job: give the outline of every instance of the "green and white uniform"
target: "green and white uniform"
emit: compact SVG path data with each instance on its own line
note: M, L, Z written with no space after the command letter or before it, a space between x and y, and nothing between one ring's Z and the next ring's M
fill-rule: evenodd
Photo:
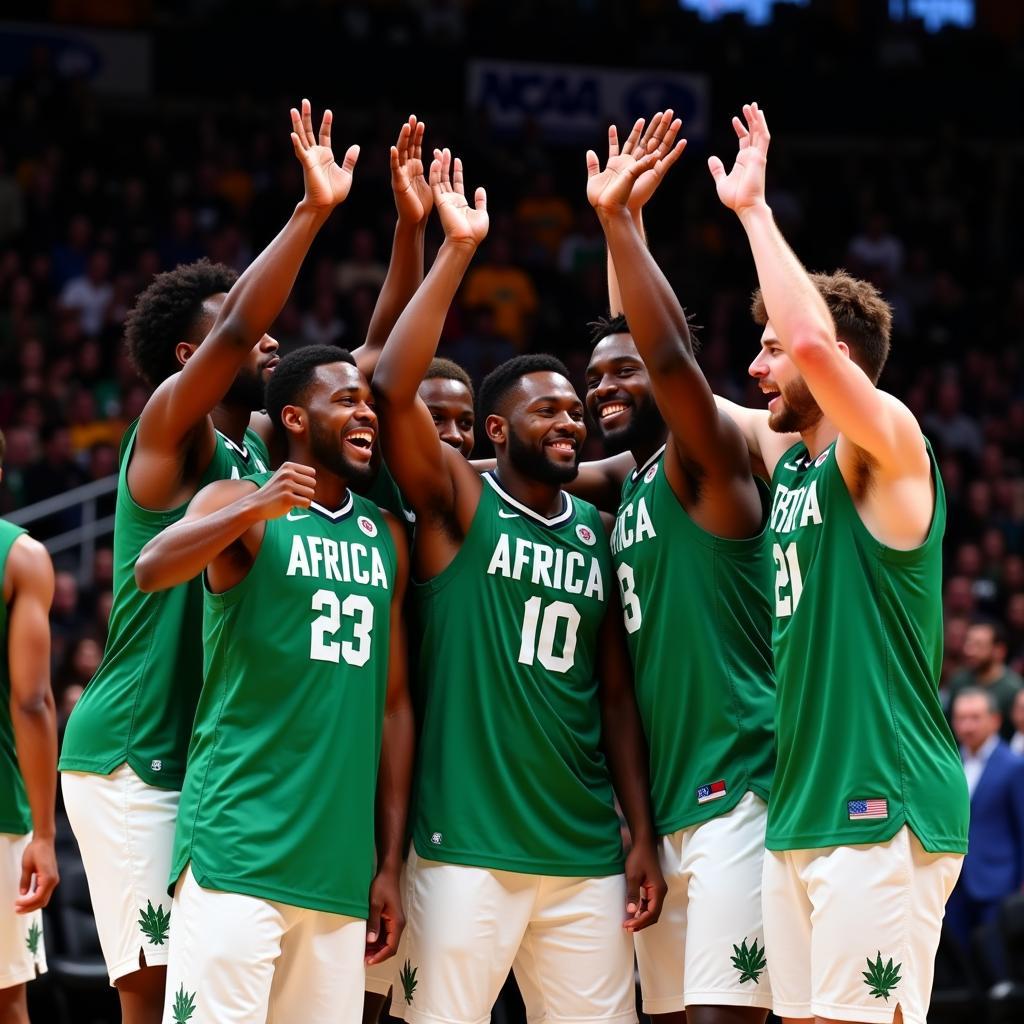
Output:
M128 467L134 450L137 422L129 428L122 442L114 527L114 597L104 658L68 720L59 764L68 814L83 854L101 942L111 981L138 968L140 946L149 964L167 963L166 915L169 910L166 888L177 807L196 707L202 684L202 588L199 579L161 592L144 594L136 585L133 566L146 542L184 516L188 503L166 511L147 510L135 502L128 487ZM259 436L247 430L243 448L218 432L214 452L196 490L218 480L236 479L267 468L270 460Z
M353 919L363 936L374 863L374 806L388 668L391 607L397 561L392 535L381 510L352 493L336 512L314 503L266 523L262 544L246 578L224 593L205 593L205 682L197 713L176 833L170 882L178 882L173 907L168 999L183 985L210 1019L263 1019L275 1001L271 990L299 968L292 965L316 955L315 943L339 941L350 956ZM228 906L231 918L211 948L201 935L209 906ZM321 1019L298 994L278 1011L289 1019ZM305 985L334 987L333 968L329 962L305 979ZM345 970L362 992L362 944ZM228 978L246 977L236 996ZM221 901L223 893L249 899ZM262 487L270 473L252 478Z
M415 1024L431 1021L477 1024L485 1019L512 965L525 992L546 992L547 1006L528 1006L529 1018L633 1020L630 943L621 925L625 894L621 843L608 770L600 746L598 634L613 587L608 546L598 511L564 493L562 510L551 519L540 516L505 492L494 474L486 474L474 520L450 566L414 591L421 629L417 683L424 691L425 711L421 729L409 875L408 971L403 963L406 1019Z
M761 895L766 808L774 763L773 723L775 694L771 654L770 555L766 532L742 541L720 538L703 530L688 515L666 478L663 446L624 481L611 547L633 667L637 701L649 746L652 802L662 869L669 887L659 922L635 936L646 1013L678 1012L688 1005L772 1005L764 955ZM747 950L739 967L735 948Z
M10 712L11 698L8 641L8 605L0 600L0 897L3 901L3 909L0 913L0 991L26 982L47 970L42 931L42 911L24 915L14 914L14 902L19 892L24 849L31 842L32 817L24 782L17 757L13 725ZM0 519L0 586L5 578L7 561L12 546L27 531Z
M838 466L834 443L812 459L802 443L785 453L774 473L770 527L774 561L774 644L778 694L776 717L778 760L769 806L764 909L776 1012L785 1016L822 1016L863 1021L890 1020L897 1000L907 1022L924 1022L944 902L957 876L967 840L968 798L961 762L938 700L937 684L942 654L941 543L945 520L945 497L930 446L935 506L927 538L914 550L896 550L879 543L863 524Z

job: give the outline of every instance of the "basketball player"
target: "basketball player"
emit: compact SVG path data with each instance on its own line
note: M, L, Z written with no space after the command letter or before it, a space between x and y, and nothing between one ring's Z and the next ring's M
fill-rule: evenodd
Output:
M497 469L483 478L461 454L439 440L417 389L435 349L448 308L488 223L483 189L467 204L459 160L449 182L450 153L432 164L430 182L446 237L430 272L399 321L380 358L374 379L388 466L416 514L414 598L421 632L417 682L425 699L406 891L410 925L400 977L407 1021L475 1024L486 1019L510 967L514 967L531 1019L635 1021L630 932L656 921L663 889L649 816L646 755L617 608L607 615L612 572L600 514L562 489L575 475L585 432L583 409L560 363L547 355L518 357L487 376L479 399L487 433L498 452ZM601 750L602 741L634 839L624 874L611 782Z
M140 371L156 389L123 441L115 525L114 604L103 662L69 718L60 761L66 807L83 855L102 949L111 981L118 988L125 1024L158 1024L161 1015L168 948L167 878L186 753L202 680L202 596L197 583L150 596L137 589L133 573L136 557L149 539L182 517L190 499L209 482L265 471L270 461L260 440L248 426L253 411L262 408L264 383L277 363L277 341L265 334L284 305L309 246L335 206L348 196L359 147L350 147L341 166L332 159L330 111L325 114L317 144L307 100L300 113L292 109L293 145L303 167L306 194L283 229L236 283L231 272L203 261L159 276L139 300L126 325L127 345Z
M780 234L764 196L769 135L763 112L752 103L732 122L740 143L734 167L728 174L717 156L708 161L721 202L737 214L749 240L760 283L753 316L764 329L750 372L770 399L767 412L728 407L773 479L770 532L776 571L772 593L777 700L776 722L778 758L769 804L764 889L765 932L775 1012L786 1018L924 1024L945 901L957 878L967 839L968 800L962 767L936 693L942 648L941 551L946 502L933 453L911 411L876 385L888 353L892 311L874 288L843 273L809 276ZM799 432L795 445L780 432Z
M621 493L611 545L633 665L636 692L649 748L654 823L668 892L659 923L635 936L645 1011L658 1020L696 1024L762 1024L771 1005L761 908L765 826L773 760L774 695L769 608L770 558L765 534L767 492L754 481L744 437L729 416L716 410L714 395L696 360L685 315L671 287L644 244L632 191L640 189L646 199L686 143L671 144L680 125L668 113L656 115L644 138L638 121L620 153L613 127L606 169L601 171L595 153L588 153L588 197L603 227L625 315L601 323L587 373L587 405L610 451L626 450L630 456L589 466L581 476L613 475Z
M59 880L54 847L57 744L55 707L50 684L50 634L48 618L54 590L54 573L47 550L20 528L0 519L0 575L3 581L3 601L0 605L0 873L0 1018L6 1024L28 1024L26 983L47 970L42 930L42 912ZM0 432L0 463L5 453L6 441Z
M197 495L183 520L154 538L141 553L135 572L142 589L167 588L205 572L205 674L182 795L171 874L175 888L165 1020L201 1019L222 1022L302 1021L311 1024L357 1024L363 1007L363 951L374 944L383 917L389 944L371 959L393 954L402 926L399 880L413 745L412 713L406 686L402 607L408 560L403 524L349 489L351 481L368 477L377 424L368 385L347 351L311 345L285 357L267 388L267 412L286 431L289 459L276 474L214 483ZM376 874L374 878L374 803L380 762Z

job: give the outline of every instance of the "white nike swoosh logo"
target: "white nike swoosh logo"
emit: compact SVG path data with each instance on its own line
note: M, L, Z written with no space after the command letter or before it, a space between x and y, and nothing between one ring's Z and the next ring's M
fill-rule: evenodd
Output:
M308 518L310 514L309 513L301 514L296 514L294 508L286 514L286 519L289 521L297 521L303 519Z
M785 463L784 466L785 469L793 471L799 471L802 467L801 463L793 464L789 463Z
M404 516L409 523L414 524L417 522L416 512L409 510L403 508L402 511Z
M518 518L520 514L506 512L505 510L499 508L498 513L501 518L509 519L514 518Z

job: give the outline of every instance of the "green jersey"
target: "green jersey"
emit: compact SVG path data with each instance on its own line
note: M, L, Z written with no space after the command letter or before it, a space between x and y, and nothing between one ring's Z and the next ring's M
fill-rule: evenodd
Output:
M205 593L205 681L197 713L175 836L171 885L189 863L199 885L338 914L366 917L374 862L374 804L389 656L390 610L397 561L392 535L381 511L369 501L350 493L340 510L330 511L316 503L266 523L263 542L246 578L223 594ZM270 478L269 472L253 478L260 486Z
M145 783L162 789L179 790L184 776L186 755L202 679L202 591L200 579L157 593L142 593L135 584L134 567L139 554L148 541L184 516L187 503L170 510L156 511L139 507L130 494L127 475L138 421L127 430L122 446L115 512L113 602L104 657L67 722L59 766L61 770L109 774L126 762ZM243 448L218 432L216 448L197 489L220 479L235 479L269 467L269 458L259 435L247 430Z
M32 828L31 812L17 757L13 727L10 711L11 695L8 643L8 606L0 600L0 833L18 835L27 834ZM8 555L13 545L26 531L0 519L0 583L4 579Z
M833 443L813 460L802 443L783 455L774 473L770 529L775 565L774 602L774 646L777 686L776 723L778 758L769 807L766 847L777 850L886 842L906 823L928 852L966 852L969 805L963 768L940 705L937 689L943 642L941 598L941 544L945 521L945 498L938 470L929 446L936 502L928 535L919 547L906 551L889 548L874 538L863 524L839 468Z
M413 588L422 632L417 680L424 708L419 749L413 837L417 853L427 859L525 873L570 876L602 876L622 871L622 852L609 775L600 747L601 721L597 689L597 643L610 585L610 555L598 511L565 493L561 513L547 520L506 494L493 474L486 474L477 513L454 561L434 579Z
M415 524L416 518L415 513L407 503L398 486L385 464L382 462L377 473L370 484L365 490L365 497L379 507L389 511L405 524L410 531Z
M664 472L664 446L625 480L611 545L634 672L636 697L649 745L652 804L656 830L661 836L705 821L731 810L748 790L767 801L774 762L773 725L775 695L771 653L771 613L768 601L771 561L766 532L745 541L719 538L704 531L690 518L673 491Z

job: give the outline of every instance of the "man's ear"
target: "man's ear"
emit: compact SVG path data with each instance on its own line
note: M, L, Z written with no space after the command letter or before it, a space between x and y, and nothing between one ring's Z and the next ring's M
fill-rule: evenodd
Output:
M485 421L485 433L489 440L494 444L504 444L507 440L507 419L496 414L489 414Z
M298 406L292 405L287 405L282 410L281 417L281 421L285 429L289 434L300 435L305 432L307 424L307 419L305 410Z
M175 348L175 353L177 360L182 367L194 353L198 346L188 342L179 342Z

